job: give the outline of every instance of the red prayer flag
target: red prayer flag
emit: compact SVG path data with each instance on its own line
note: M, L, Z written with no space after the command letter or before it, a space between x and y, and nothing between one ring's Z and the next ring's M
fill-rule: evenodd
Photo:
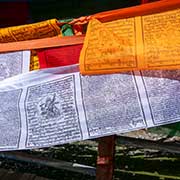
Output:
M80 52L82 48L83 44L80 44L78 45L65 46L63 47L53 48L42 50L41 49L38 53L40 68L48 68L62 66L70 65L74 64L79 63L79 60Z

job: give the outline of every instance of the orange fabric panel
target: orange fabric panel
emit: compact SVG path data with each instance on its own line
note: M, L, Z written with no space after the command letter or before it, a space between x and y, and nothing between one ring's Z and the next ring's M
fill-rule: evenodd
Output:
M128 18L120 19L103 23L96 19L90 20L87 31L83 48L81 52L80 59L80 70L82 74L97 74L116 73L124 71L134 70L153 69L175 69L180 68L180 55L179 51L180 37L180 1L178 6L172 10L156 13L148 15L139 16ZM173 6L176 0L172 1Z
M5 43L18 41L22 41L36 39L44 38L49 37L57 36L61 35L60 29L58 25L58 21L56 19L52 19L50 20L44 21L32 24L28 24L19 26L15 26L6 28L1 28L0 31L0 43Z

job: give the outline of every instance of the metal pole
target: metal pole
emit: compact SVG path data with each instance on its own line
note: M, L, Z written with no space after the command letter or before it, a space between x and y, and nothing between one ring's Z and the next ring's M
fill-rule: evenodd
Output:
M96 176L96 180L111 180L113 179L114 165L115 146L115 136L107 136L109 137L104 137L99 139L98 152L97 163Z

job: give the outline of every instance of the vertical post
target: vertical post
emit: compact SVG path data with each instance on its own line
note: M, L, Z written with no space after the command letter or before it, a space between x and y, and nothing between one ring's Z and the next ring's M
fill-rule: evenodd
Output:
M111 180L113 179L114 165L115 146L115 136L107 136L109 137L104 137L99 139L98 150L97 165L96 176L96 180Z

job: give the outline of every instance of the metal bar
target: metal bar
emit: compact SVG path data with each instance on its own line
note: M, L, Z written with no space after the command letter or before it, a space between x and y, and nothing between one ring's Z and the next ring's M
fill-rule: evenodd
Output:
M36 158L35 156L27 154L28 153L18 152L1 152L0 155L1 158L5 158L13 160L26 162L29 163L35 163L44 166L52 167L54 168L66 170L74 172L76 172L93 176L97 175L96 174L96 168L93 167L80 164L63 161L57 160L50 160L46 158Z
M159 142L148 140L142 139L138 139L130 137L121 136L117 136L117 144L123 144L127 146L132 146L141 148L146 149L153 149L158 150L165 151L173 153L180 154L180 145L165 143Z
M115 146L115 136L107 136L109 137L104 137L99 139L98 151L97 166L96 176L96 180L112 180L113 178L114 168L114 164Z

